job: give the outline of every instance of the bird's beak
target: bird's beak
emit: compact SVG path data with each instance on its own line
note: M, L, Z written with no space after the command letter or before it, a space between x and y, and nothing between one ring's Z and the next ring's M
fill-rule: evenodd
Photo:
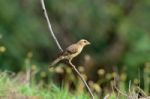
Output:
M90 45L92 43L88 42L87 41L87 45Z

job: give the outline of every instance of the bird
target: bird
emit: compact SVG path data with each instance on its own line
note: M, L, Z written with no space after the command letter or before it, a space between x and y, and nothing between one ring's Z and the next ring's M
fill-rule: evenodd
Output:
M58 58L57 58L50 64L49 68L57 64L59 61L64 60L68 60L70 63L72 60L72 59L79 55L83 49L86 45L90 45L91 43L85 39L82 39L77 42L73 44L72 44L65 49Z

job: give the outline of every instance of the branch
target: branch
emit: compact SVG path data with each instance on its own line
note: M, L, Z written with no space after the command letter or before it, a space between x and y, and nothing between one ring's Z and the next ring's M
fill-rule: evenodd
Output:
M41 3L44 14L48 25L49 30L52 36L58 47L61 52L63 52L63 50L60 45L56 37L57 36L55 36L50 23L47 12L45 7L44 0L41 0ZM69 63L73 68L81 79L87 88L92 98L93 99L95 99L93 94L88 85L81 75L80 73L76 68L71 62L70 60Z
M78 75L83 82L86 87L87 87L88 91L90 94L92 98L93 99L95 99L93 94L91 90L86 82L80 73L76 68L75 65L74 66L70 60L69 59L69 63Z
M58 47L61 52L63 52L63 50L58 41L55 35L54 34L53 30L52 29L50 21L48 17L47 11L45 7L44 0L41 0L41 3L43 11L44 14L48 25L49 30L54 40Z

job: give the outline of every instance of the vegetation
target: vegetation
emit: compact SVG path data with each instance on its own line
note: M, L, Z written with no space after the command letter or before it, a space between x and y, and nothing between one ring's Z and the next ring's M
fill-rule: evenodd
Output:
M11 78L13 77L8 76L7 73L4 72L0 74L0 99L86 99L88 96L83 93L82 93L79 95L74 96L68 92L68 90L64 88L62 89L61 87L61 89L57 87L53 84L52 83L49 87L45 88L40 87L40 85L36 85L32 84L31 86L28 84L22 84L18 81Z
M89 95L86 94L83 88L83 84L79 84L81 85L76 87L78 87L78 90L75 92L70 93L68 90L68 85L66 84L64 88L59 88L55 85L53 83L49 83L47 86L43 87L42 84L43 86L42 82L37 84L32 80L32 83L26 82L23 81L25 80L21 80L23 76L18 76L20 75L15 76L13 73L5 72L1 72L0 75L0 98L3 99L89 99ZM108 99L106 98L113 99L118 99L116 98L123 99L129 98L133 99L137 99L139 97L139 93L143 96L141 97L145 97L147 96L145 92L141 89L139 87L135 87L135 84L133 85L132 86L130 82L129 85L129 91L127 92L125 91L124 86L124 82L123 81L119 83L119 88L120 86L121 90L116 87L117 86L112 86L112 88L113 92L108 92L110 91L106 90L105 93L104 99ZM96 93L100 93L102 91L99 87L98 84L90 82L91 87L95 93L96 99L98 99L96 95ZM136 83L138 82L133 82ZM148 99L147 97L146 99Z

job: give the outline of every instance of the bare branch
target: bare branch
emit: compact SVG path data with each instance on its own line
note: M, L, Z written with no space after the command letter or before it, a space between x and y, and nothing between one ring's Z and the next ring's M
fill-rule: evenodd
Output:
M47 12L45 7L44 0L41 0L41 3L44 14L48 25L49 30L52 36L58 47L61 52L63 52L63 50L60 45L56 37L57 36L55 36L50 23ZM73 68L81 79L87 88L92 98L93 99L95 99L93 94L91 90L88 85L84 79L81 75L80 73L72 63L70 60L69 63Z
M70 60L69 59L69 63L78 75L83 82L86 87L88 90L88 91L90 94L92 98L93 99L95 99L93 94L90 88L84 79L81 75L79 71L76 69L75 64L74 66Z
M44 0L41 0L41 3L43 11L44 14L48 25L49 30L52 36L58 47L61 52L63 52L63 50L58 41L52 29L50 21L48 17L47 11L45 7Z

